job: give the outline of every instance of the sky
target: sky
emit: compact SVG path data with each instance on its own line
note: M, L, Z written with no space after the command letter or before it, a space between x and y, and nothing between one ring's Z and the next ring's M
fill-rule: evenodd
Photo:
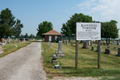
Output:
M120 0L0 0L0 12L5 9L8 8L10 9L12 13L15 17L15 19L19 19L24 26L22 29L22 30L21 34L25 35L27 33L29 35L31 34L36 35L37 33L38 25L44 21L47 21L52 23L53 25L53 30L60 32L62 27L62 24L68 22L66 21L70 19L70 17L76 13L83 13L84 15L88 15L92 17L92 19L96 21L105 22L113 20L116 20L118 22L117 25L118 29L120 29L120 16L119 18L120 12ZM120 34L120 31L119 32Z

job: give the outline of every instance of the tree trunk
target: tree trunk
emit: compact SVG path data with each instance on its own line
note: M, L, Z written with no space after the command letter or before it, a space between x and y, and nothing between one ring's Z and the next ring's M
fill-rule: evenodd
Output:
M106 39L106 45L107 43L107 37Z
M109 44L110 42L110 37L109 39Z
M70 35L69 37L69 43L70 41Z

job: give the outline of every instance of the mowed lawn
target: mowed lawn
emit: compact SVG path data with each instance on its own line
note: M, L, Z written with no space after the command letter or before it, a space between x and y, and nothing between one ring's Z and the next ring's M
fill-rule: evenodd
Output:
M97 62L98 56L98 52L96 52L97 46L97 44L93 44L93 45L95 48L93 52L91 49L92 46L89 46L89 49L82 49L83 44L79 44L78 57L78 69L75 69L75 47L73 46L71 46L70 42L68 45L64 44L63 45L62 47L63 53L65 56L63 57L58 57L59 65L62 67L59 69L55 69L52 67L56 64L50 63L50 62L52 58L52 55L55 54L55 49L59 50L58 49L58 43L51 43L51 47L50 49L47 45L47 43L42 43L43 53L42 51L44 66L44 68L49 77L50 75L52 76L56 75L69 76L90 76L94 77L105 76L115 76L120 74L120 57L115 56L118 52L118 48L114 49L113 48L113 47L117 47L117 45L114 45L110 44L111 53L113 54L104 54L105 50L108 47L102 45L101 60L101 65L99 70L97 67Z
M22 48L32 43L33 42L35 41L26 41L28 42L23 42L15 43L11 43L6 45L2 45L3 54L0 54L0 58L5 56L20 49L21 48ZM17 47L14 46L17 45Z

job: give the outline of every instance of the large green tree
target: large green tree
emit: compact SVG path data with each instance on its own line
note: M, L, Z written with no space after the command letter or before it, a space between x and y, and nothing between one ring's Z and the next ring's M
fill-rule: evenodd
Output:
M3 38L5 36L11 36L12 35L14 30L13 26L15 23L15 19L14 21L15 18L12 14L10 10L7 8L6 9L1 11L0 18L0 38Z
M42 37L44 37L42 34L47 32L51 30L53 30L53 26L51 22L44 21L38 25L38 27L37 32L38 30L37 35L38 35Z
M20 29L23 28L23 24L20 23L22 22L18 19L17 19L15 24L14 27L14 34L12 34L16 37L19 37L20 35L22 30Z
M118 32L117 25L117 21L116 20L112 20L109 22L102 22L101 29L101 36L102 38L106 38L106 40L112 38L118 38Z
M0 38L4 38L2 37L7 36L8 37L9 36L13 36L11 35L18 37L19 36L21 32L21 28L23 28L23 24L21 24L21 21L17 19L15 22L15 18L11 12L12 11L7 8L6 9L1 11L0 16Z
M62 33L69 37L72 36L72 34L76 35L76 22L92 22L92 17L88 15L85 15L81 13L77 14L79 13L75 13L74 16L73 14L71 18L70 16L70 20L69 20L65 23L63 23L63 25L61 29L61 33ZM69 38L69 39L70 39L71 38Z

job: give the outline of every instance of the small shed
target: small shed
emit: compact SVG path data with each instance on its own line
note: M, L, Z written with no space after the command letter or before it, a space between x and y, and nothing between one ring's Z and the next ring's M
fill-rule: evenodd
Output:
M49 41L52 42L58 38L59 37L61 41L61 38L62 34L54 30L52 30L50 31L42 34L46 36L45 37L44 41L47 42Z

